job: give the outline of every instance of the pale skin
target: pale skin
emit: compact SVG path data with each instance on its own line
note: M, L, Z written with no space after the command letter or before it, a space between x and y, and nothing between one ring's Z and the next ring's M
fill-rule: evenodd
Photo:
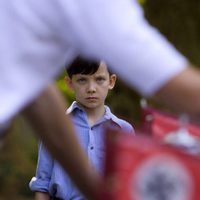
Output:
M66 82L69 87L74 91L76 100L79 104L85 111L87 115L88 119L88 122L91 126L103 116L105 111L104 104L109 90L113 89L114 86L117 78L115 74L113 74L109 75L109 73L107 69L107 66L102 62L99 67L99 68L96 73L89 75L79 74L73 75L71 79L69 77L65 77ZM48 193L38 192L36 192L35 196L35 200L50 200L50 197ZM77 164L74 168L75 176L76 174L75 170L80 171L78 170L83 171L82 166L89 167L87 163L83 165ZM98 184L99 186L100 182L97 178L99 178L98 175L94 174L92 179L94 178L99 182ZM98 199L93 196L99 192L95 190L93 195L91 191L92 199ZM77 143L76 145L75 143L73 148L76 148ZM68 152L68 156L66 153L66 158L68 158L69 154ZM76 152L77 154L77 150L72 151L72 150L69 151ZM84 159L80 162L82 162L86 160L86 158ZM74 156L72 154L70 158ZM81 157L85 157L82 154ZM57 139L60 141L59 137ZM83 184L85 180L83 179ZM88 185L87 187L92 187ZM91 175L93 174L90 171ZM80 148L79 146L78 151ZM79 177L76 178L80 178L80 175ZM92 183L91 181L88 182Z
M116 75L114 74L109 75L109 73L107 69L107 66L102 62L97 72L91 75L77 74L72 76L72 80L68 77L66 77L66 81L68 85L74 92L76 101L83 107L87 114L88 118L88 120L91 126L100 118L102 117L105 111L104 104L109 90L113 89L114 86L116 81Z

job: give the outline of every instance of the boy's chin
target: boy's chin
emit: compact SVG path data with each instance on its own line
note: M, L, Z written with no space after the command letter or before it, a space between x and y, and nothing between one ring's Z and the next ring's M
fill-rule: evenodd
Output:
M92 104L94 105L86 105L85 107L88 109L95 109L99 106Z
M85 108L90 109L95 109L99 107L99 104L95 103L90 103L86 104L82 104Z

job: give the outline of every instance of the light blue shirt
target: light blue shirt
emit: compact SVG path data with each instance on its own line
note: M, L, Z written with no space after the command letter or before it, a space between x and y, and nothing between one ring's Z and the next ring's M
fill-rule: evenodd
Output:
M117 130L123 130L127 133L134 133L133 127L127 122L123 120L118 118L114 115L110 111L109 107L105 106L105 113L103 117L91 127L88 122L86 114L84 110L74 101L71 106L68 108L67 113L72 115L72 119L74 124L78 139L82 147L87 154L88 158L100 173L103 171L104 155L105 155L104 138L105 134L104 129L105 123L106 121L106 125ZM34 191L46 192L55 197L60 198L64 200L81 200L85 199L79 192L63 169L56 160L53 159L49 154L42 143L41 143L39 147L39 152L37 168L36 173L36 177L33 177L29 185L31 190Z

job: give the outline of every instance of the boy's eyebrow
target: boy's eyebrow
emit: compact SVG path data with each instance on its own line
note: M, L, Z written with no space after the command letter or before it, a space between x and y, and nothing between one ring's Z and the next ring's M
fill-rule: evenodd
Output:
M105 78L107 76L105 75L95 75L95 78Z
M75 74L73 75L78 76L86 77L90 74L85 74L77 73L79 74Z
M102 73L101 74L97 74L94 76L104 76L105 78L106 74ZM109 74L108 74L109 76L111 75Z

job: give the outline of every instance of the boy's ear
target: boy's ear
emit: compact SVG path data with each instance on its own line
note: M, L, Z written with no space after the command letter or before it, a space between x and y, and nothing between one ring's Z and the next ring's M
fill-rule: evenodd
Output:
M72 80L67 76L65 76L64 79L67 86L71 89L73 89Z
M109 89L113 89L115 85L117 78L116 74L112 74L111 76L110 74L110 80Z

